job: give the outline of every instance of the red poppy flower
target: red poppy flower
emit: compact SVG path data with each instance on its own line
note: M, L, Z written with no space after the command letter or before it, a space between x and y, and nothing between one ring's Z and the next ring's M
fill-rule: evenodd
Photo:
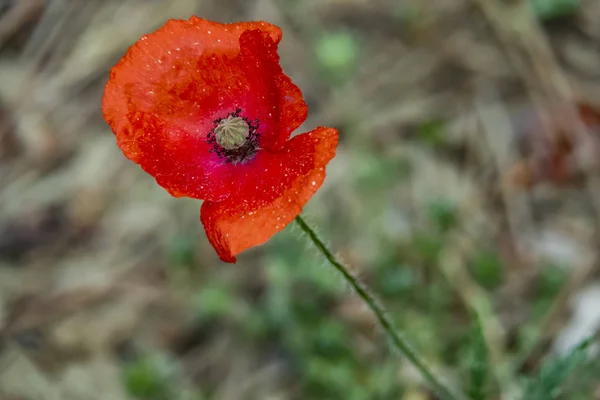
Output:
M307 117L307 107L297 86L281 70L277 48L282 35L279 27L263 22L223 24L192 17L189 21L171 20L156 32L142 37L112 69L103 97L103 115L115 134L118 144L126 156L137 163L173 196L203 199L201 218L209 240L223 261L235 262L235 255L246 249L263 243L293 220L324 181L326 164L334 157L339 133L333 128L321 127L289 139L291 134Z

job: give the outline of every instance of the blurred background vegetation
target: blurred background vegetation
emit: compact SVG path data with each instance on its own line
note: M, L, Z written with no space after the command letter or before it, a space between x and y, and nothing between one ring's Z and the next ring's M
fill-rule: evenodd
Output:
M267 244L240 255L237 265L223 265L207 242L198 217L199 201L172 198L122 155L101 115L100 102L109 69L135 40L173 18L186 19L193 15L225 22L264 19L282 27L281 60L284 69L302 89L311 112L303 131L322 125L339 127L342 139L324 185L304 212L339 254L381 298L393 319L446 383L463 388L472 399L600 399L600 360L576 345L600 328L598 139L600 115L593 104L600 104L600 2L594 0L109 0L0 0L0 400L161 400L206 399L433 400L415 370L389 347L366 309L292 225Z

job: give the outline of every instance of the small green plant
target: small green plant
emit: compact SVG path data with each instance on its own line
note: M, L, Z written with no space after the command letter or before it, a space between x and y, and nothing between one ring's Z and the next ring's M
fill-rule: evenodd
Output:
M502 263L497 253L487 250L480 250L475 256L469 265L471 274L476 281L483 287L487 289L494 289L501 285L503 280L503 270Z
M341 83L350 77L356 69L359 52L359 45L354 33L347 31L338 31L323 34L316 42L315 47L315 53L322 70L333 83Z
M429 203L428 210L429 218L440 231L444 233L455 227L457 222L458 214L457 209L455 204L445 199L437 199Z
M422 123L418 129L418 138L425 144L434 147L443 144L445 136L446 122L442 119L436 118Z
M194 307L198 316L202 319L213 319L229 315L234 308L233 305L235 300L230 287L223 283L216 281L198 291L194 299Z
M173 375L173 368L166 358L161 356L144 356L125 366L124 373L124 386L129 393L136 398L142 400L170 400L171 388L170 382Z
M489 356L487 347L479 319L475 317L475 323L471 330L470 339L467 354L467 365L469 373L469 384L467 393L472 400L487 400L487 384L489 376Z
M571 15L575 13L580 8L581 4L580 0L529 0L529 3L532 8L535 15L542 20L550 20Z
M562 386L570 376L582 365L583 365L588 357L588 349L593 340L592 336L577 346L568 354L564 356L546 360L543 364L538 375L533 378L527 379L525 383L526 388L524 398L528 400L547 400L558 399L563 394L562 390Z

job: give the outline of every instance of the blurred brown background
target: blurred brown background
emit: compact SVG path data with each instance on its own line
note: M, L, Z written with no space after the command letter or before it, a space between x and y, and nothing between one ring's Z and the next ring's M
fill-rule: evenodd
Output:
M234 266L219 262L199 222L199 201L172 198L121 153L101 115L101 97L109 69L135 40L173 18L187 19L192 15L225 22L262 19L279 25L285 33L280 48L282 66L303 91L311 113L302 130L324 125L339 127L342 140L323 187L304 210L333 247L381 297L392 317L444 380L467 390L473 399L550 399L532 389L546 359L567 354L574 345L600 328L600 289L598 269L600 186L598 178L600 103L600 2L593 0L195 0L0 0L0 400L249 399L433 399L411 367L388 349L368 312L292 226L265 245L242 254ZM557 399L600 399L600 362L592 359L573 365L574 375L552 376L563 388Z

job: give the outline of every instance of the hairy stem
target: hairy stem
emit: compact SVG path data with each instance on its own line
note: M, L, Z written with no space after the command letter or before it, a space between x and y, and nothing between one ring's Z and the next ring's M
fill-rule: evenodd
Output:
M457 400L458 398L444 385L440 382L418 354L407 341L387 316L385 311L368 289L349 269L336 259L336 258L314 231L299 214L295 219L298 225L329 262L346 280L374 314L379 324L383 329L395 347L417 368L424 378L441 399L448 400Z

